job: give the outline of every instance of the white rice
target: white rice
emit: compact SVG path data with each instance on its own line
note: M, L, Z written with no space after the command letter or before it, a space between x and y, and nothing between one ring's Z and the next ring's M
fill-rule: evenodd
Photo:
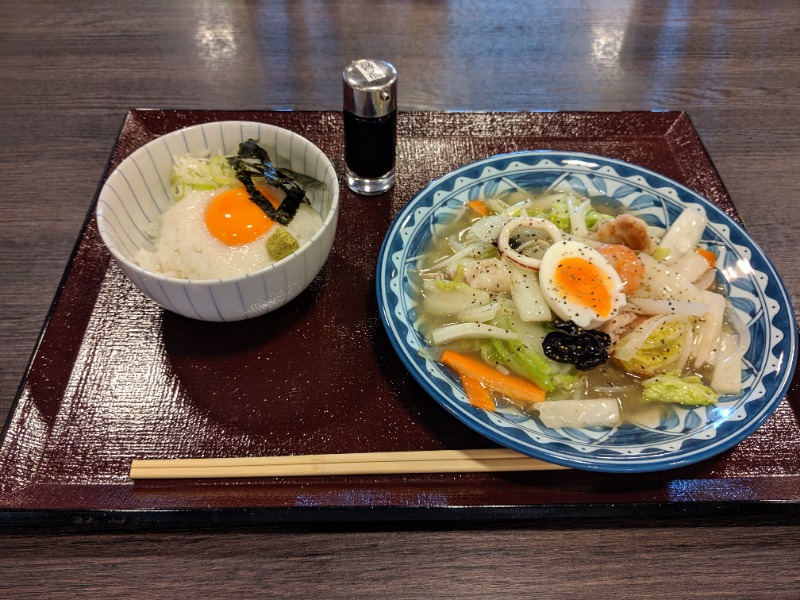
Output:
M216 239L206 228L204 215L209 202L224 189L212 191L191 191L167 210L149 233L153 239L153 249L140 249L134 257L135 262L145 269L168 277L190 279L207 279L230 278L261 270L273 263L266 249L266 239L279 228L273 227L264 235L248 244L239 246L229 246ZM306 203L302 203L293 219L286 229L293 234L302 247L322 227L322 220L319 214Z

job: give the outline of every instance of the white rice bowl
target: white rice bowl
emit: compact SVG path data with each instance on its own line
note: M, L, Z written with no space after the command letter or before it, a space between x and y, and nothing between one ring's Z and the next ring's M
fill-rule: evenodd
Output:
M295 298L313 281L327 260L336 232L339 204L339 185L335 167L320 149L297 133L269 124L245 121L219 121L183 128L156 138L130 154L111 172L99 193L97 203L97 225L99 234L118 267L140 292L169 311L194 319L206 321L234 321L256 317L277 309ZM218 251L224 244L213 237L216 248L201 239L210 235L203 225L204 211L189 211L190 204L180 207L187 197L177 203L170 195L172 166L175 158L186 154L201 155L208 153L236 154L240 143L252 138L267 150L274 165L308 175L322 182L325 186L305 191L311 206L307 208L319 217L312 227L302 215L290 229L301 242L300 248L286 258L263 265L251 257L224 258ZM185 210L194 214L180 216L190 222L186 228L169 225L173 215L166 217L167 226L161 218L173 209L177 218ZM236 275L223 274L220 265L230 268ZM255 242L265 247L264 237ZM209 263L213 274L201 263Z

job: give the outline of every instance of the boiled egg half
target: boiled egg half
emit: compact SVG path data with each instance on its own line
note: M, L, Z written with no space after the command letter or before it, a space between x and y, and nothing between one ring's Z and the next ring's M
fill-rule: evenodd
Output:
M540 286L546 301L556 315L566 321L572 321L581 328L588 329L594 328L613 317L626 303L621 278L608 261L597 251L582 243L572 240L561 240L551 245L543 255L539 272Z

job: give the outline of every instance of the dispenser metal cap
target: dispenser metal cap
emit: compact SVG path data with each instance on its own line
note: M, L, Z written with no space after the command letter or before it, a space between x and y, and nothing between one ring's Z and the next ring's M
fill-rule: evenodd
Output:
M377 118L385 116L395 111L397 107L397 72L394 66L387 61L372 59L359 59L348 64L343 71L344 99L344 109L357 116L368 118Z

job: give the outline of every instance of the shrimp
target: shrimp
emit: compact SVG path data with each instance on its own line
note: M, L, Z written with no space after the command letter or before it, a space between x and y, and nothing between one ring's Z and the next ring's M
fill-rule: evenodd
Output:
M490 258L467 263L463 265L465 282L473 287L491 292L506 292L511 290L511 277L509 272L502 260L495 258Z
M623 283L623 293L628 294L639 288L643 279L645 268L641 260L633 250L627 246L615 244L605 244L596 249L611 265L619 275Z
M602 242L609 244L622 244L634 250L642 250L651 255L656 247L655 243L649 235L647 225L643 220L628 214L622 214L603 224L597 231L597 238Z

